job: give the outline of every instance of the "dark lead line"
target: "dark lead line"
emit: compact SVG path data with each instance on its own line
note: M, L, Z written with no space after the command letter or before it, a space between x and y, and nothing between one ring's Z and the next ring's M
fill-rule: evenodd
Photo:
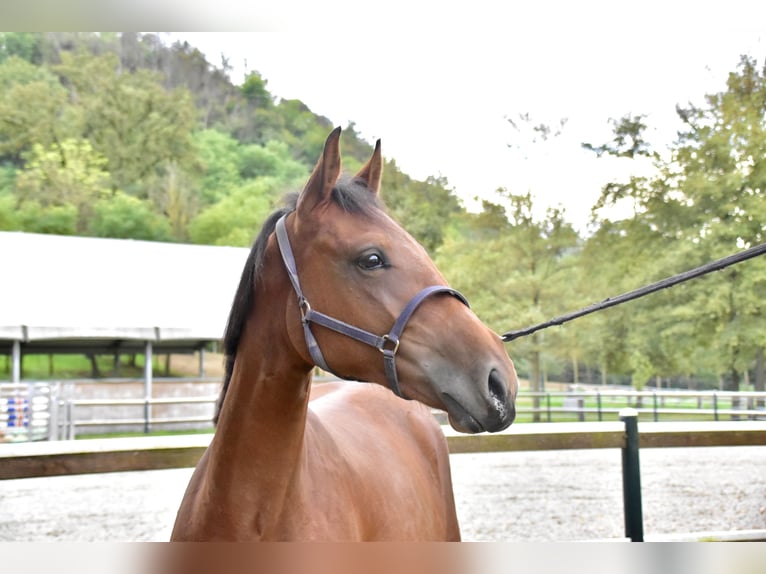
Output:
M590 305L580 310L559 316L545 322L519 330L509 331L502 335L502 341L508 342L554 325L561 325L567 322L594 312L614 306L676 285L683 282L761 255L766 254L766 242L740 252L723 258L699 267L659 281L638 289Z

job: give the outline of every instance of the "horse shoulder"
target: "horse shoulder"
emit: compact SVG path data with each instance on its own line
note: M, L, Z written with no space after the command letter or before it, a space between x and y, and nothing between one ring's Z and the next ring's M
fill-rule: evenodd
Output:
M320 463L334 475L335 482L348 480L339 487L344 491L363 490L367 504L357 510L367 515L359 518L360 523L367 524L368 537L386 539L423 539L458 540L459 534L453 496L447 444L441 428L428 407L414 401L406 401L395 396L389 390L377 385L342 382L322 389L310 403L307 438L312 437L311 450L324 460Z

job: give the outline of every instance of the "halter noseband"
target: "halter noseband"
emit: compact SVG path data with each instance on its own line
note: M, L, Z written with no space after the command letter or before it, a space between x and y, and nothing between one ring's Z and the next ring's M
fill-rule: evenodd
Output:
M300 310L306 344L311 357L317 366L328 372L333 372L328 366L322 354L317 341L311 330L310 324L315 323L378 349L383 354L386 377L393 392L403 398L399 385L395 362L395 357L399 348L401 334L415 310L428 296L439 293L446 293L454 296L467 306L470 306L464 296L450 287L437 285L424 288L409 301L395 322L389 333L379 336L319 312L312 309L301 288L295 260L288 237L285 225L286 214L276 222L276 235L281 255L297 297Z

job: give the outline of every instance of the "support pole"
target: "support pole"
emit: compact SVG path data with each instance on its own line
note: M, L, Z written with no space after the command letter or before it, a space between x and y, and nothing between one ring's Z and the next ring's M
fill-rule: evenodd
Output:
M151 410L152 388L153 366L152 345L151 341L147 341L145 349L145 367L144 372L145 380L144 425L144 431L147 435L151 430Z
M12 342L12 376L11 381L16 384L20 383L21 377L21 350L20 341L16 340Z
M626 439L625 445L622 449L622 464L623 492L625 523L625 536L633 542L644 542L640 473L639 454L638 412L630 407L621 410L619 414L620 418L625 424Z
M202 347L199 350L199 374L200 378L204 378L205 376L205 349L206 348Z
M50 415L48 425L48 441L59 440L59 410L60 390L61 382L57 382L50 385L48 398L49 400L48 406Z

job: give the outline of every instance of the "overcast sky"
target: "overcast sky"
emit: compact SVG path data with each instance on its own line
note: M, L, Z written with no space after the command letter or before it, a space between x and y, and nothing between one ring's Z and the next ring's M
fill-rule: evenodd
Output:
M224 53L233 67L232 79L238 84L247 70L261 72L274 96L300 99L315 112L344 127L351 120L366 140L382 139L383 153L416 179L443 174L462 198L489 197L500 186L518 193L533 192L540 213L547 206L563 204L570 220L582 228L603 184L640 167L625 160L599 159L579 147L582 142L605 143L611 134L609 120L630 113L648 114L650 141L663 150L676 136L675 104L703 103L704 94L723 90L728 72L735 69L741 54L753 55L762 63L766 50L766 3L719 3L689 2L623 5L633 7L587 12L592 3L565 3L567 13L555 9L560 3L542 2L520 9L513 3L490 2L481 12L481 27L472 12L472 26L461 26L461 10L410 11L405 22L396 20L383 3L379 13L352 14L353 2L338 20L314 25L304 17L294 26L277 19L276 33L213 32L175 33L171 37L187 39L217 65ZM516 133L505 120L527 112L535 122L554 124L564 117L568 120L561 136L549 142L532 144L530 135Z

